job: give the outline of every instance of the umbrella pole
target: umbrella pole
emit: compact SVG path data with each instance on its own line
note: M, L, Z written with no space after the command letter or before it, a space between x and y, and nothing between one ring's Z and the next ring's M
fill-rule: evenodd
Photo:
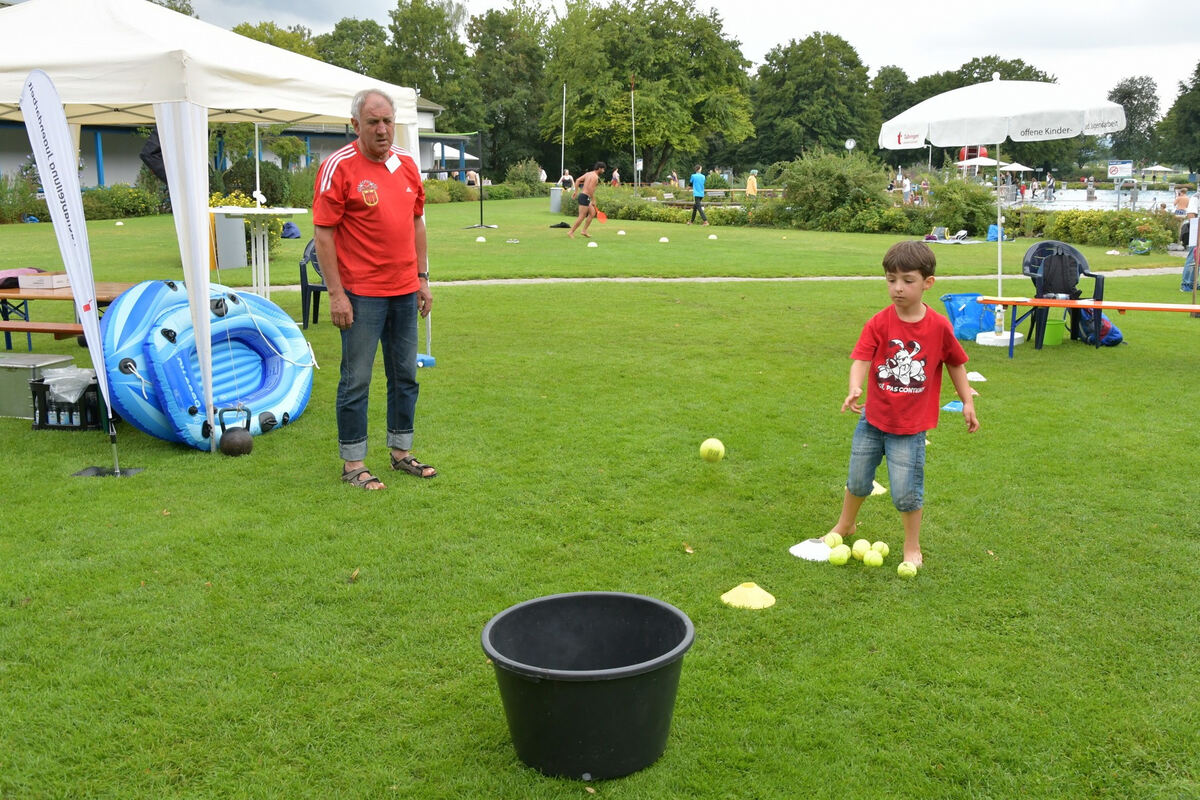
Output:
M1002 254L1003 237L1001 208L1000 157L1000 143L996 147L996 182L997 218L997 297L1003 297L1002 283L1003 279ZM996 308L996 333L1003 333L1004 315L1004 307L999 305Z

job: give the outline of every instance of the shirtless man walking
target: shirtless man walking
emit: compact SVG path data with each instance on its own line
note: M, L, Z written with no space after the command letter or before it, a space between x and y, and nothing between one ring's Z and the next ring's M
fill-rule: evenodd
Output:
M596 218L598 209L595 204L595 192L600 179L606 169L606 163L597 161L592 171L587 172L576 181L576 185L580 188L577 196L578 208L578 217L568 233L569 238L574 238L574 233L581 223L585 224L580 232L583 237L590 238L588 232L592 219Z

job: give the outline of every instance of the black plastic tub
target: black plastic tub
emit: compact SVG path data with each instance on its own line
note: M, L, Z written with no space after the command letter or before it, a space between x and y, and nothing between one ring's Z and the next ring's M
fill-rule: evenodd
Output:
M694 625L682 611L667 603L647 596L608 592L580 592L542 597L518 604L496 615L486 624L481 637L484 651L493 663L508 724L518 757L528 765L548 775L591 780L619 777L639 770L655 762L665 750L683 659L694 640Z

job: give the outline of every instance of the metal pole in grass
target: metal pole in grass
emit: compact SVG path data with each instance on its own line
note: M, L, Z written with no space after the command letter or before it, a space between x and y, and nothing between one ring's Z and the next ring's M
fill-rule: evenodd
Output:
M484 207L483 162L482 130L474 132L478 139L479 152L478 156L479 164L479 177L477 183L477 189L479 197L480 221L478 225L467 226L467 229L484 228L498 228L498 225L492 225L484 224Z

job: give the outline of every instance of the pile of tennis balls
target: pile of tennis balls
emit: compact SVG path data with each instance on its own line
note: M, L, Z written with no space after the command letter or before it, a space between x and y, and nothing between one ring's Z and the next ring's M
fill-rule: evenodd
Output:
M862 538L855 540L852 546L844 544L842 536L834 531L823 536L823 541L830 549L829 563L836 565L845 565L852 558L863 562L866 567L881 567L891 550L885 541L870 542ZM913 563L906 561L901 563L897 569L898 576L905 578L914 578L918 570Z

